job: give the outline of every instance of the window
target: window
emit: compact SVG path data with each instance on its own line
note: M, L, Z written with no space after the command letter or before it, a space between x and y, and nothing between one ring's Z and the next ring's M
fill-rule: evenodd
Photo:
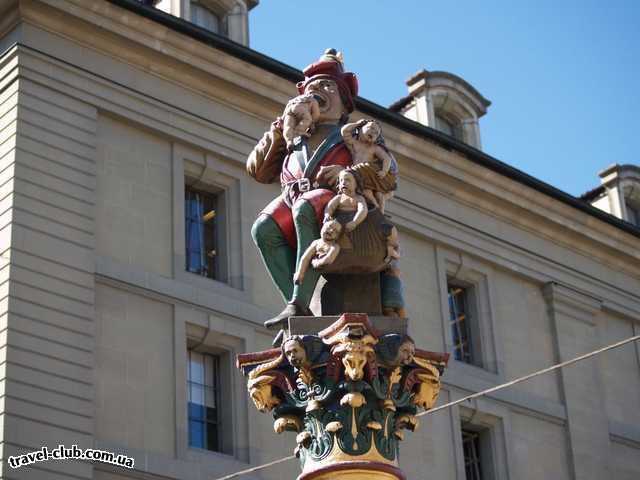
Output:
M463 137L461 125L457 121L453 120L439 112L435 113L435 128L440 131L459 140L463 140Z
M192 0L190 7L191 22L199 26L215 33L220 33L220 18L209 8L205 6L200 2L195 0Z
M221 451L220 412L220 360L219 356L206 353L200 353L188 350L188 374L187 378L188 402L188 416L189 446L214 451Z
M222 281L226 281L224 242L224 192L208 192L196 190L185 185L185 257L186 263L185 267L187 271L206 277Z
M453 346L453 355L456 360L475 365L482 366L480 351L479 336L479 332L477 332L477 323L474 317L474 289L472 286L448 281L447 285L449 310L449 322Z
M637 226L640 226L640 206L634 203L627 201L626 204L627 215L628 219L627 221Z
M463 428L461 429L465 476L466 480L490 480L488 464L491 460L489 443L490 439L490 432L486 429L477 431Z

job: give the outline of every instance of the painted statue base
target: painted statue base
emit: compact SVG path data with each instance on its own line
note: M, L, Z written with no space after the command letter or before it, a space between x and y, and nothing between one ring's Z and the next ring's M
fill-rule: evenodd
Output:
M396 466L364 459L363 461L357 461L337 462L304 472L297 477L297 480L407 480L402 471Z
M405 479L398 467L399 442L404 438L404 430L414 431L419 424L416 414L420 408L428 409L434 407L440 388L440 379L448 360L448 355L416 349L413 341L407 334L407 319L387 317L369 317L365 314L346 313L338 317L291 317L282 347L260 352L238 355L237 364L246 377L250 396L259 411L273 411L275 432L291 431L297 433L295 453L301 461L302 473L298 479Z

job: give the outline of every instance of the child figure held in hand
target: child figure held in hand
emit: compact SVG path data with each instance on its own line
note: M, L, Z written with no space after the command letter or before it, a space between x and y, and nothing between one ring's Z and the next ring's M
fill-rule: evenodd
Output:
M340 251L340 246L337 242L343 229L342 224L335 219L335 213L340 212L355 212L352 219L344 225L344 230L351 232L367 217L367 208L365 199L356 193L356 179L350 171L342 170L338 178L338 193L326 204L323 225L321 229L321 238L312 242L301 258L299 269L294 275L294 283L301 283L310 264L316 269L329 265L334 262Z
M306 273L310 265L315 269L332 264L337 257L340 251L340 247L337 241L342 231L342 226L337 220L328 220L323 223L319 239L313 241L302 256L299 268L295 273L293 279L295 284L300 284L303 280Z
M355 176L350 170L342 170L338 177L337 194L326 204L324 221L335 218L335 212L355 212L352 220L346 223L344 227L347 232L351 232L361 223L365 220L368 211L365 198L356 193L357 183Z
M305 94L292 99L287 105L284 112L283 125L283 136L287 144L287 148L291 150L295 138L302 135L307 135L309 130L313 125L320 114L320 109L319 104L315 97L311 94Z
M395 160L391 155L379 142L381 135L381 129L378 123L372 120L363 119L357 122L347 124L341 128L341 132L344 142L352 156L352 165L350 169L356 177L363 194L369 202L376 206L384 213L386 200L391 198L396 187L397 167Z

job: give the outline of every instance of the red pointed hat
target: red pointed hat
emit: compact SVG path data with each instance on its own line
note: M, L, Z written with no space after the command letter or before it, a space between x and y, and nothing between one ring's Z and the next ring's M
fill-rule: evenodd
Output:
M300 94L304 93L304 89L308 83L319 78L328 78L335 81L337 85L345 107L349 113L353 111L355 106L354 99L357 95L358 91L358 83L356 75L351 72L345 72L342 59L342 54L334 49L327 49L317 62L311 64L304 69L305 80L297 83L297 87Z

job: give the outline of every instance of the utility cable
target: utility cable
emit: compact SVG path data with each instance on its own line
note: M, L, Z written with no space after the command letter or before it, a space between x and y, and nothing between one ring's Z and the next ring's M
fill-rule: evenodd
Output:
M532 373L524 376L482 391L467 396L432 409L424 411L416 415L418 417L433 413L473 399L502 389L519 383L535 377L570 365L589 358L612 349L614 349L634 341L640 340L640 335L637 335L588 353L563 362Z
M266 468L296 458L295 454L290 456L286 457L267 463L240 471L215 479L216 480L228 480Z
M434 413L470 400L486 395L522 382L540 375L568 366L610 350L617 348L629 343L640 340L640 334L626 339L577 357L537 371L502 384L495 386L434 408L420 413L415 416L418 417ZM291 455L274 461L240 471L221 477L217 478L213 480L229 480L270 467L277 464L290 460L295 459L296 455Z

